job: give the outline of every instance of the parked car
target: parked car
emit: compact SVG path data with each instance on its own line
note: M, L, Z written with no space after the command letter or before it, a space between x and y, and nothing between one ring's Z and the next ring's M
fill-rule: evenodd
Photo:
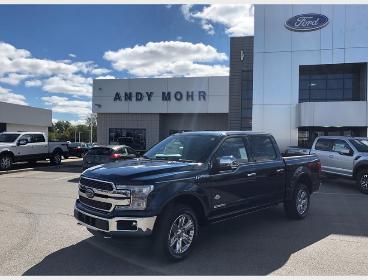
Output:
M93 166L103 164L114 161L128 159L132 159L138 157L138 153L133 149L127 146L123 145L116 146L96 146L91 148L83 158L82 169L84 170Z
M310 153L318 156L321 162L322 168L322 172L326 174L332 174L349 178L354 179L358 188L359 188L362 193L368 194L368 139L359 137L335 136L321 136L316 138L312 146Z
M68 144L69 154L71 156L75 156L81 158L83 158L92 146L87 143L81 142L73 142L75 143Z
M62 157L68 157L68 150L66 142L47 142L47 138L44 133L38 132L5 132L0 134L0 170L6 170L10 169L13 163L16 162L28 161L30 163L34 163L40 160L49 159L51 164L56 165L61 164Z
M190 252L197 238L201 226L208 222L217 222L282 203L288 216L295 219L304 219L309 211L311 194L320 188L320 160L315 156L310 155L295 157L283 158L273 137L269 134L250 132L204 132L188 132L172 135L151 148L142 158L111 163L88 169L81 174L79 185L79 196L75 204L74 217L93 234L99 236L142 236L153 235L156 251L174 260L184 259Z

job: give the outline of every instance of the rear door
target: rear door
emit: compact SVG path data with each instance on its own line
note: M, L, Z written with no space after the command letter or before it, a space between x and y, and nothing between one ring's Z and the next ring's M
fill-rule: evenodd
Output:
M44 158L47 156L48 152L48 145L44 136L45 135L38 133L40 134L32 134L32 139L33 153L35 157L40 158Z
M248 135L249 146L251 147L251 155L254 163L256 176L256 183L254 200L254 204L258 206L277 202L283 200L285 187L285 176L286 172L285 168L285 164L281 156L278 152L277 146L272 137L265 135Z
M320 160L321 164L321 168L323 172L334 172L332 161L334 154L332 150L332 148L334 143L334 139L326 138L318 138L310 154L314 154L318 156Z

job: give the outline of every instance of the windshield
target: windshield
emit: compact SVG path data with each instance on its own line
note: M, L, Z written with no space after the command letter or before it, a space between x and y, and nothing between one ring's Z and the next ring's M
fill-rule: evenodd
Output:
M221 136L205 135L187 135L172 135L156 145L147 152L143 157L150 159L156 159L175 160L180 161L201 162L205 162L208 158L221 139Z
M89 150L88 155L110 155L112 153L112 149L107 147L94 147Z
M13 134L5 133L7 134L3 133L5 134L0 134L0 142L7 143L11 143L15 141L19 136L21 134Z
M350 141L356 149L360 152L368 152L368 139L354 139L350 140Z

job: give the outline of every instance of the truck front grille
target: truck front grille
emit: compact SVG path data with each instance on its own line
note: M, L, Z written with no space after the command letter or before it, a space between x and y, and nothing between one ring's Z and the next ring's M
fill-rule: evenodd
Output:
M88 178L84 177L80 177L80 183L81 185L95 189L106 191L113 191L113 183L109 182L106 182Z
M99 209L106 211L108 211L112 208L112 204L110 203L103 202L86 198L87 197L79 196L79 198L80 202L88 206Z

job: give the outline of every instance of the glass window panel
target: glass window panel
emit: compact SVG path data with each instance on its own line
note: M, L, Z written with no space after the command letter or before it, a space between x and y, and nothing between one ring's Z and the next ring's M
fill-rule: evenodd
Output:
M342 79L344 78L344 74L340 73L342 74L328 74L328 77L326 77L330 80L331 79Z
M312 79L310 81L310 89L326 89L326 80Z
M299 83L299 88L302 90L309 89L310 81L308 80L301 80Z
M342 79L335 79L333 80L328 80L327 83L327 89L342 89L343 87L343 83L344 83Z
M349 101L353 100L353 93L352 89L344 89L344 100L348 100Z
M343 100L344 98L344 93L343 95L344 91L341 89L336 89L332 90L327 90L327 94L326 99L331 101L336 100Z
M344 81L344 88L347 89L351 89L353 87L353 83L352 79L345 78Z
M326 98L326 91L324 90L311 90L310 93L310 100L325 100Z

